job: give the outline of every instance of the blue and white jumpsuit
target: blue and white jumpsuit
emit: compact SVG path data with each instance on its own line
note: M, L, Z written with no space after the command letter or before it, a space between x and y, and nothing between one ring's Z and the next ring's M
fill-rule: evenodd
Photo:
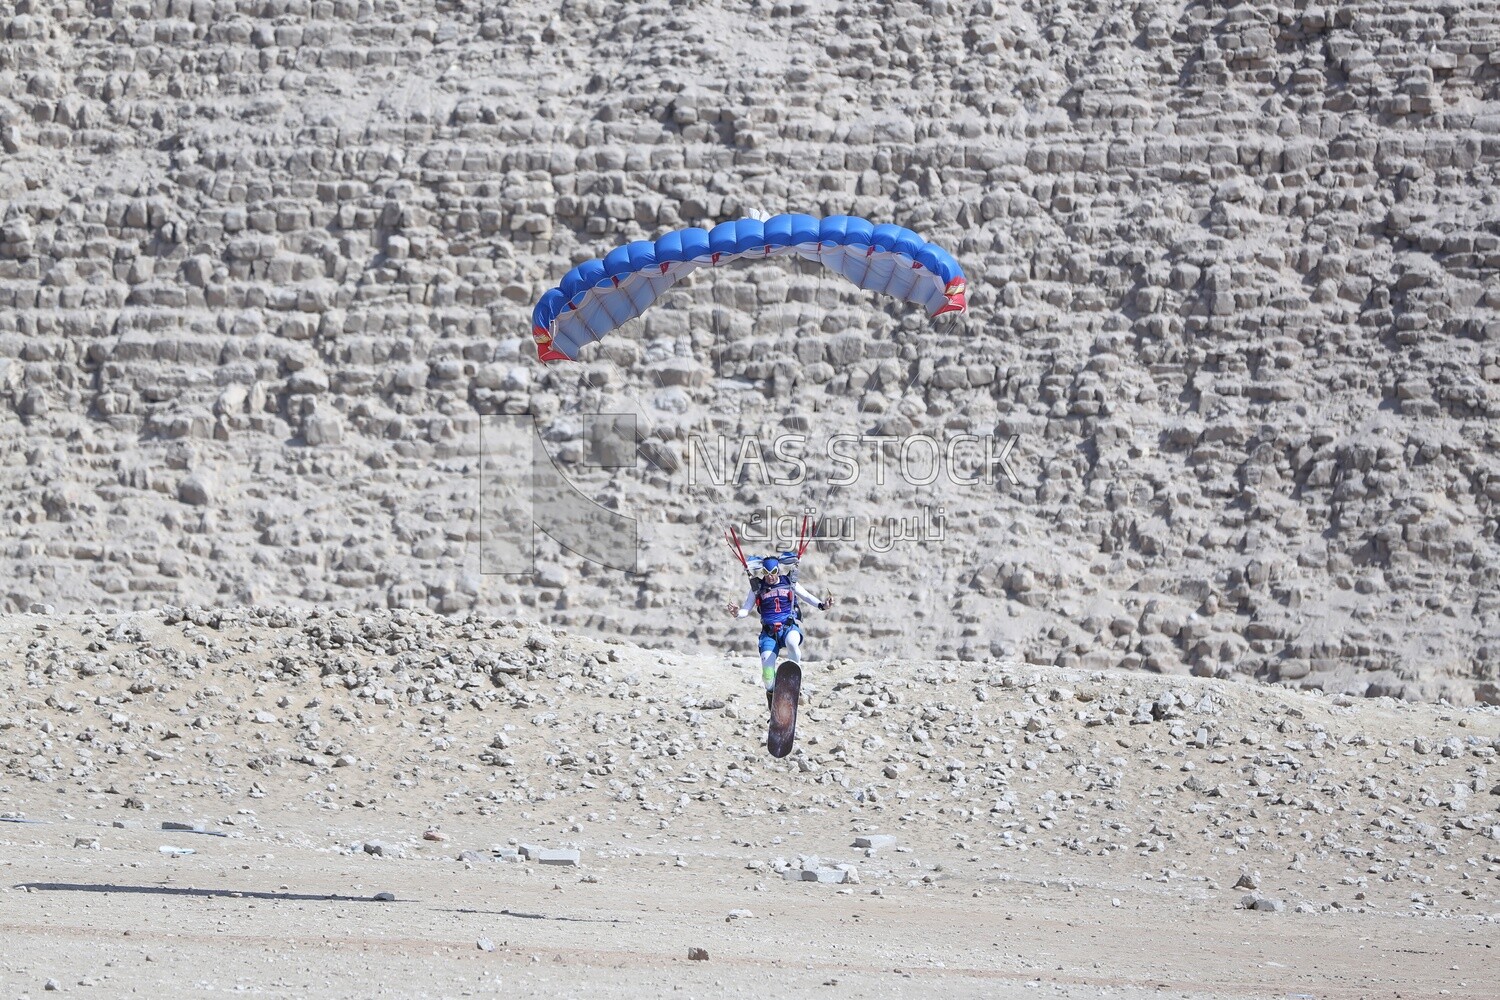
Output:
M785 650L785 658L800 665L800 645L803 637L798 623L799 601L804 601L821 609L823 602L786 576L782 575L760 581L753 585L737 612L739 618L747 617L753 607L759 613L762 629L758 642L764 686L769 693L774 687L778 654Z

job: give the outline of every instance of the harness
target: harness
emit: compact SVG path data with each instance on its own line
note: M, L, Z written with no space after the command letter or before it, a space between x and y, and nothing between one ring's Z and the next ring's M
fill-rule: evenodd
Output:
M800 623L796 618L791 618L779 623L762 623L762 633L781 643L787 634L795 627L800 631Z

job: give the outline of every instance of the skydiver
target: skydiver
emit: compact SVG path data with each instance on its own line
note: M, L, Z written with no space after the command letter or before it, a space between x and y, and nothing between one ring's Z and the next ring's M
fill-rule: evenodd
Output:
M801 602L806 602L825 612L834 605L833 596L821 600L813 595L784 570L783 563L788 562L795 566L794 552L779 557L769 556L759 560L757 569L752 571L750 590L741 605L727 604L726 611L735 618L746 618L753 606L758 612L762 623L758 645L768 709L771 709L778 655L784 648L785 658L801 666L800 648L803 637L799 622Z

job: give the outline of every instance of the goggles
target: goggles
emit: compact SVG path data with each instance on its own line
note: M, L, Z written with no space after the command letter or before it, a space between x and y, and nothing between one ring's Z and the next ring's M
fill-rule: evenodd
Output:
M779 556L771 556L749 559L747 568L753 578L765 579L788 575L796 568L797 562L794 556L785 555Z

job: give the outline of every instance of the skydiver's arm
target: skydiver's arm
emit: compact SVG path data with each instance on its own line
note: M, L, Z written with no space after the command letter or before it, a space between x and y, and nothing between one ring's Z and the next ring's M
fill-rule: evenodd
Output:
M796 594L799 600L807 602L817 607L822 611L824 608L824 603L805 589L799 582L793 585Z
M754 605L756 596L754 589L751 589L741 604L735 616L741 618L747 617L751 609Z

